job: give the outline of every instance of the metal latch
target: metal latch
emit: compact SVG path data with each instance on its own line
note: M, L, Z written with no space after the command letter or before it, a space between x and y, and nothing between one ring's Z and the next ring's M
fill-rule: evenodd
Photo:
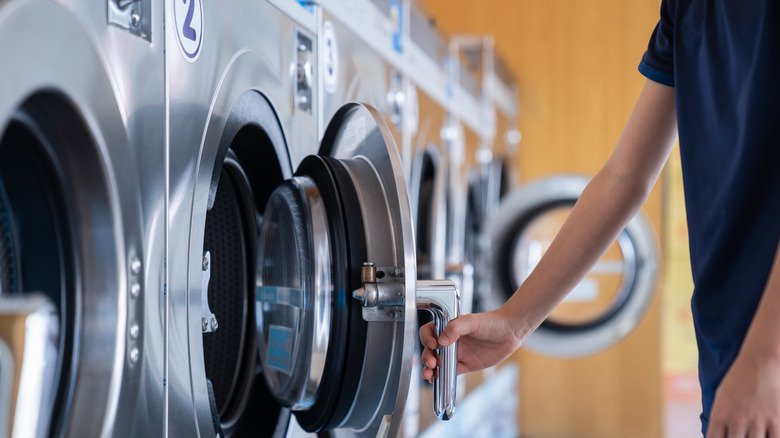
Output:
M151 42L151 0L108 0L108 23L115 25L127 30L132 33Z
M353 291L353 297L363 303L363 318L367 321L395 321L404 319L405 288L403 270L395 267L377 268L374 263L367 262L362 265L361 276L362 287ZM458 289L452 280L417 280L416 285L416 300L418 309L427 310L433 315L437 336L442 333L449 322L460 315L460 299ZM447 420L454 416L457 384L457 341L450 346L439 348L438 353L441 359L441 366L434 373L433 383L434 389L434 413L439 419Z
M202 272L201 295L201 311L202 333L210 333L216 331L218 327L218 322L214 314L210 310L208 302L208 289L210 278L211 259L210 252L205 251L202 260Z
M403 110L405 103L405 95L403 87L403 80L401 74L394 70L391 74L391 79L386 98L388 102L390 114L390 120L398 129L402 128L403 120Z
M313 44L312 39L299 31L296 31L295 42L295 57L291 66L293 78L293 92L296 108L311 114L313 106L313 96L314 70L313 65L314 61Z

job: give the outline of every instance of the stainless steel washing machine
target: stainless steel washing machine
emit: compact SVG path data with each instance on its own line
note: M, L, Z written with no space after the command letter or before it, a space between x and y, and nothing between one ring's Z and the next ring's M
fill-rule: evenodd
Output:
M468 168L474 164L474 153L488 141L490 126L484 118L482 90L478 75L477 66L468 63L460 51L458 39L454 38L449 41L449 55L447 61L447 67L451 85L451 93L449 117L442 131L442 136L449 160L447 251L448 274L460 282L462 289L461 295L464 312L470 313L473 306L475 247L469 244L473 237L472 231L473 212L469 213L469 203L473 204L469 197Z
M0 64L0 254L0 317L5 347L4 361L13 356L12 391L0 381L0 409L10 406L10 414L0 424L13 428L12 436L153 436L162 434L163 417L162 292L165 220L164 199L164 137L162 4L148 2L60 2L41 0L13 0L0 2L0 56L7 61ZM42 319L49 308L56 324L47 328ZM0 373L9 376L6 365Z
M409 133L405 137L404 151L410 150L413 156L409 182L410 196L417 238L418 275L424 278L444 278L446 274L447 226L447 209L448 205L447 188L449 181L449 152L445 149L442 135L447 122L451 105L451 88L445 66L445 60L448 55L448 45L445 36L432 24L432 20L416 3L412 3L408 21L410 38L405 51L405 72L410 82L406 91L410 125Z
M198 3L169 7L166 64L169 127L170 193L168 273L168 433L182 436L285 434L292 414L305 431L359 435L396 434L408 386L413 341L417 339L415 313L418 302L437 310L441 326L457 315L457 292L451 283L416 282L412 223L400 159L391 132L376 109L360 104L344 104L331 116L319 142L318 44L315 38L321 10L291 0ZM454 412L454 392L455 348L441 352L447 366L441 371L440 412L444 417Z
M261 374L255 323L255 266L259 229L268 200L276 186L293 176L293 168L317 143L316 96L315 86L316 14L296 1L206 2L191 0L187 2L169 2L166 11L166 86L168 129L169 187L166 376L167 433L173 436L244 436L254 429L270 435L287 429L291 412L274 401Z
M513 77L503 59L495 53L493 37L489 35L479 36L457 36L454 41L463 59L475 68L476 75L483 91L482 98L481 120L484 127L484 136L474 156L475 161L469 169L469 187L468 208L470 212L466 238L466 253L475 266L475 284L474 305L475 311L489 310L502 305L505 298L494 292L492 285L492 251L489 238L484 231L485 224L497 212L501 199L517 185L517 173L513 169L521 134L518 128L518 89Z
M524 342L524 347L548 356L565 358L580 357L596 353L612 346L624 338L638 325L651 303L658 277L657 269L659 253L657 238L654 229L644 214L640 213L632 219L605 255L531 336ZM494 289L508 298L531 272L560 228L589 179L581 176L565 175L553 175L527 184L507 195L502 202L498 212L488 223L487 228L492 240L494 263L493 279Z
M376 109L390 129L400 148L402 144L402 129L404 114L405 96L404 92L405 80L403 72L403 46L407 30L404 26L404 5L396 0L323 0L320 28L321 60L320 74L321 84L320 90L321 96L320 131L321 137L329 120L335 115L344 103L353 101L368 104ZM403 162L407 168L411 160L407 157Z

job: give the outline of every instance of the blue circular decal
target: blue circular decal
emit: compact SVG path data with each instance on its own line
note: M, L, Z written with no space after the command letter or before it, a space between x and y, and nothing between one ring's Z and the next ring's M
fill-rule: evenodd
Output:
M188 62L194 62L198 57L202 46L204 22L203 17L203 12L201 0L172 0L174 5L173 9L175 29L180 50Z

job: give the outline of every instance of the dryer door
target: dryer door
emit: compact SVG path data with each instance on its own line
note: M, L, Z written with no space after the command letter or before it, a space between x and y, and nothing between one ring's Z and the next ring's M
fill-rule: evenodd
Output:
M293 178L280 185L269 200L259 238L255 305L261 365L270 391L281 404L293 409L301 426L308 431L342 429L358 435L397 434L409 384L414 342L416 338L416 270L411 215L400 160L392 137L376 111L360 104L348 104L335 115L324 137L319 154L305 158ZM368 289L379 291L379 295L369 298ZM352 296L363 297L364 304Z
M623 230L617 240L597 264L529 338L523 346L542 354L555 357L579 357L596 353L612 346L629 334L638 324L651 303L657 277L656 269L658 253L656 236L648 220L640 213ZM587 183L587 178L576 176L555 176L534 182L508 195L486 228L491 237L493 250L493 277L494 290L502 292L508 299L534 268L558 231Z

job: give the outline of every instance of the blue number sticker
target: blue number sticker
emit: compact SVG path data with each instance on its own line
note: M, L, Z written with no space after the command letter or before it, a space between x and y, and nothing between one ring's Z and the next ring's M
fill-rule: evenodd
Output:
M193 62L197 60L201 50L203 39L203 30L204 26L202 0L172 0L173 4L174 23L179 47L182 54L188 62Z

